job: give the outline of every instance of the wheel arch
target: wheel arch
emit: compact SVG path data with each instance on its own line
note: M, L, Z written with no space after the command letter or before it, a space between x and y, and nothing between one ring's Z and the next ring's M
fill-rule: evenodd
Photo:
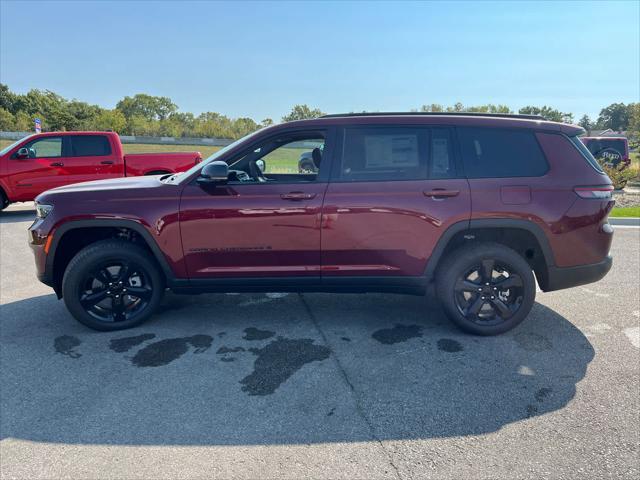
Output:
M428 281L432 281L435 277L439 265L448 254L470 242L481 242L486 241L502 244L515 250L528 262L535 274L542 289L545 290L548 284L549 268L556 266L552 250L545 234L541 227L532 221L517 219L476 219L478 220L463 221L452 225L445 231L434 249L426 267L425 274Z
M93 219L91 220L78 220L65 223L55 229L46 262L46 274L50 279L55 291L61 297L62 278L69 261L83 248L95 242L109 238L121 238L137 244L148 250L161 269L168 284L174 277L174 273L156 242L142 224L133 220L103 220Z

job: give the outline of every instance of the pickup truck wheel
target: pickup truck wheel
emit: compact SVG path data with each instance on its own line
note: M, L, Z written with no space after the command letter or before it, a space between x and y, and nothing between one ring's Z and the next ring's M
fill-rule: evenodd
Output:
M10 203L1 188L0 190L0 211L4 210Z
M461 248L450 254L438 269L437 284L438 296L447 315L455 324L465 331L479 335L497 335L512 329L526 318L534 303L536 290L534 277L530 266L517 252L503 245L492 243L483 243L467 248Z
M131 328L141 324L151 316L159 305L165 289L164 278L153 258L142 248L129 242L118 240L104 240L90 245L79 252L70 262L64 274L62 288L64 301L69 311L79 322L92 329L104 331L112 331Z

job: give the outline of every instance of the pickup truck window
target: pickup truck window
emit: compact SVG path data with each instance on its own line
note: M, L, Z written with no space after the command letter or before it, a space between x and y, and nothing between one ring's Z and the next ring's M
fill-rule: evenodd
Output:
M111 154L111 146L106 136L100 135L74 135L69 137L70 145L70 156L106 156Z
M62 137L44 137L30 142L23 147L29 148L29 158L43 158L62 157Z
M2 156L6 154L10 151L16 146L33 135L30 135L26 137L21 139L20 139L13 143L5 147L4 149L0 150L0 156Z

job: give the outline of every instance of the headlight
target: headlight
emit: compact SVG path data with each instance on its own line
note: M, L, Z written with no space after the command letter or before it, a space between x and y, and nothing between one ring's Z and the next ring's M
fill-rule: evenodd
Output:
M53 206L52 205L44 204L40 204L36 203L36 216L39 218L43 219L53 210Z

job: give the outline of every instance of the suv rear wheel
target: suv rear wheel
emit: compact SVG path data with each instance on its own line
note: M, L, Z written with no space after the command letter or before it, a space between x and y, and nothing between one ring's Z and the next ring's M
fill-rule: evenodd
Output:
M62 288L64 301L71 314L81 323L94 330L111 331L134 327L144 322L158 307L165 289L165 283L161 272L151 255L137 245L121 240L104 240L90 245L78 252L68 265L64 275Z
M494 335L506 332L520 323L529 313L534 303L536 290L534 277L530 266L517 252L501 244L489 243L481 243L468 248L459 249L449 255L439 269L437 279L437 288L438 296L448 317L463 330L477 335Z

